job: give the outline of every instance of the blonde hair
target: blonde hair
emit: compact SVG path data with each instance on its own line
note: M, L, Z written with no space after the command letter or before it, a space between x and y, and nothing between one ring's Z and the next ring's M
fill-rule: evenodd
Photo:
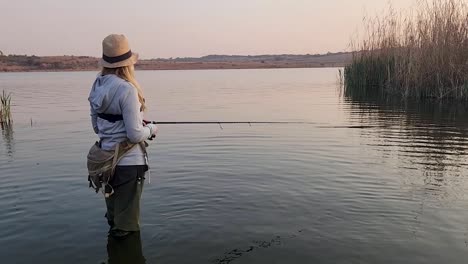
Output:
M103 75L114 74L130 83L137 91L138 95L138 98L141 105L141 111L145 111L146 109L145 100L142 89L138 83L135 78L134 69L134 65L129 65L131 66L126 66L115 68L106 68L104 67L101 71L101 75Z

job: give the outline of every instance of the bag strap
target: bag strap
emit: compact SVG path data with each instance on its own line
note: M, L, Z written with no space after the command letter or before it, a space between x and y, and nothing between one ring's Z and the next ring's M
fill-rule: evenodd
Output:
M115 172L115 169L117 164L123 156L124 155L120 155L120 147L121 143L117 143L115 148L114 153L111 170L111 176L113 176ZM109 197L114 194L114 190L112 186L107 182L105 182L104 185L103 193L106 198L110 198ZM106 188L108 187L110 190L110 192L107 192ZM134 145L131 147L126 151L128 151L134 147Z
M97 113L97 116L102 119L103 119L112 123L114 123L118 121L122 121L123 119L123 115L117 115L101 113Z
M131 143L128 140L117 144L116 143L112 165L112 175L114 174L115 168L120 161L124 156L125 154L134 148L137 144ZM125 148L123 153L120 153L121 144L129 144L127 145L131 147ZM144 153L146 153L146 148L143 148ZM142 147L146 145L141 145Z
M138 143L142 149L145 155L147 155L147 147L149 146L147 142L145 141L140 142Z
M130 143L128 140L124 143L127 143L130 147L126 149L125 153L120 153L121 144L124 142L116 144L115 150L114 151L114 155L112 163L111 175L114 175L115 171L115 169L118 163L124 156L124 154L125 154L135 147L137 144ZM146 146L147 148L147 143L145 142L139 142L141 143L137 143L142 147L145 157L147 155Z
M113 175L115 171L115 168L119 160L119 153L120 147L120 143L118 143L115 148L113 160L112 165L112 169L111 173L113 173L110 175Z

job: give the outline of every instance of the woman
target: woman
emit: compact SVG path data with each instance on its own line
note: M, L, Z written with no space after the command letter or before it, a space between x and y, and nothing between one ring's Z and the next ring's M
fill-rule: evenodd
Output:
M110 150L115 148L117 144L126 141L135 144L118 162L113 176L109 183L114 192L106 198L107 211L106 215L110 228L109 234L115 237L124 237L140 229L139 224L140 199L143 187L145 173L148 169L148 163L144 144L140 143L155 136L157 132L156 124L143 124L143 112L146 108L145 101L142 91L134 77L134 66L139 56L130 50L127 38L123 35L112 34L103 39L103 55L100 63L102 70L94 83L88 99L91 106L92 127L100 139L100 147L105 150Z

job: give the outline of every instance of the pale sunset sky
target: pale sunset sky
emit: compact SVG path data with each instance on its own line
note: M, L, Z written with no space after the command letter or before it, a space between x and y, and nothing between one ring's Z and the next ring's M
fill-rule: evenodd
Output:
M50 55L78 55L101 56L101 40L110 33L123 33L129 38L133 50L139 53L141 58L195 57L212 54L237 54L244 55L267 54L301 54L346 51L351 37L362 25L362 16L379 14L388 7L389 3L396 9L407 9L415 6L415 0L228 0L86 0L0 0L1 13L0 20L0 50L7 54Z

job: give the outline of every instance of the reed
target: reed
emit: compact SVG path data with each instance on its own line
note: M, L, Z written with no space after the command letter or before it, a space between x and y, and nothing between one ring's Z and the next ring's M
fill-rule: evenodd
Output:
M7 93L3 90L2 94L0 96L0 123L3 125L9 125L12 123L11 112L11 93Z
M366 32L363 39L356 45L352 45L354 51L352 61L343 71L343 82L344 95L353 98L379 97L383 98L392 97L409 98L418 100L435 99L443 101L461 100L468 101L468 3L464 0L427 0L418 2L415 13L397 13L390 7L387 15L370 19L364 19Z

